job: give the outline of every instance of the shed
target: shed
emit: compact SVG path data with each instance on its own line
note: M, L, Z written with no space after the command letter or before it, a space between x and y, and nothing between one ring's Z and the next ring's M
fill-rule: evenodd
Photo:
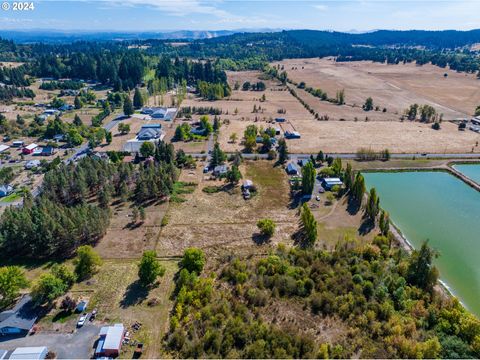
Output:
M289 163L286 168L287 173L290 175L298 175L298 170L294 163Z
M100 338L97 345L95 352L95 356L105 356L112 357L117 356L120 352L124 335L124 328L123 324L116 324L113 326L108 326L102 327L99 334Z
M52 155L56 153L56 148L52 146L46 146L42 148L42 151L41 155L44 156L48 156Z
M33 143L31 143L23 148L22 151L25 154L29 154L33 153L33 152L38 146L37 144Z
M10 356L9 359L28 359L30 360L35 359L33 360L45 359L48 353L48 348L44 346L40 347L19 347L14 350Z
M3 144L1 144L0 147L0 153L1 153L10 148L10 146Z
M13 141L12 144L13 147L22 147L24 145L24 141L20 140L15 140L17 141Z
M326 190L330 190L335 186L342 186L343 184L343 183L340 178L324 178L322 181L322 185Z
M276 120L274 121L279 122L284 122L287 120L284 118L279 117L274 119Z
M285 135L284 133L286 139L296 139L301 138L301 136L299 132L295 131L285 131Z

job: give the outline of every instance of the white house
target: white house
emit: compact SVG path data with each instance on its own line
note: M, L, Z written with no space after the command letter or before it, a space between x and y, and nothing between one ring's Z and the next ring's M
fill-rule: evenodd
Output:
M165 136L165 133L161 129L161 124L147 124L143 125L135 138L127 141L124 146L123 150L132 153L138 153L141 147L144 142L149 141L155 143L155 144L162 140Z
M161 119L167 121L172 121L177 111L177 108L159 107L146 107L142 108L141 113L144 114L149 115L151 118L156 119Z

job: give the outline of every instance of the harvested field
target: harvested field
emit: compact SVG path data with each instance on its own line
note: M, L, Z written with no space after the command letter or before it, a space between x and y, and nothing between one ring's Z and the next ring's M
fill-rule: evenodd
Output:
M457 125L449 122L443 122L440 130L433 130L430 124L406 121L402 122L386 122L360 121L356 122L338 121L300 121L295 123L295 127L301 134L303 138L288 140L287 143L290 151L294 153L315 153L321 150L331 153L354 153L360 148L370 148L377 151L388 148L391 153L461 153L480 152L478 145L480 135L471 131L458 131Z
M431 65L418 66L411 64L390 65L366 61L338 63L331 59L292 59L274 63L283 65L288 74L289 78L298 83L303 81L309 86L326 91L330 97L335 97L336 90L345 89L347 103L361 106L369 95L380 108L386 107L389 114L402 113L412 103L429 104L435 107L439 113L443 113L445 119L452 119L471 115L480 102L480 88L474 74L461 73Z

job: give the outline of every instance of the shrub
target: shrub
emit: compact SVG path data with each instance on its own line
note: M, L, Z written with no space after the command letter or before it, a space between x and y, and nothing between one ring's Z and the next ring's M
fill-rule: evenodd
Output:
M181 264L182 267L190 272L194 272L198 274L201 273L205 264L205 257L203 251L197 248L190 248L185 250Z
M273 220L269 219L262 219L257 222L257 227L259 228L260 232L263 236L270 237L274 234L276 226L275 222Z

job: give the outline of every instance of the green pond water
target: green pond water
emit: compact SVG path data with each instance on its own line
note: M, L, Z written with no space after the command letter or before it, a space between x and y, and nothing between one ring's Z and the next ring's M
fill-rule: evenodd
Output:
M462 173L466 176L470 178L472 180L480 184L480 165L478 164L458 164L453 166L453 168Z
M480 193L475 190L454 176L444 172L400 172L398 173L364 173L365 178L368 188L375 187L380 197L381 206L389 212L392 220L414 247L418 248L424 240L429 239L429 244L440 252L440 257L436 260L436 264L440 271L440 276L442 280L470 311L480 318Z

